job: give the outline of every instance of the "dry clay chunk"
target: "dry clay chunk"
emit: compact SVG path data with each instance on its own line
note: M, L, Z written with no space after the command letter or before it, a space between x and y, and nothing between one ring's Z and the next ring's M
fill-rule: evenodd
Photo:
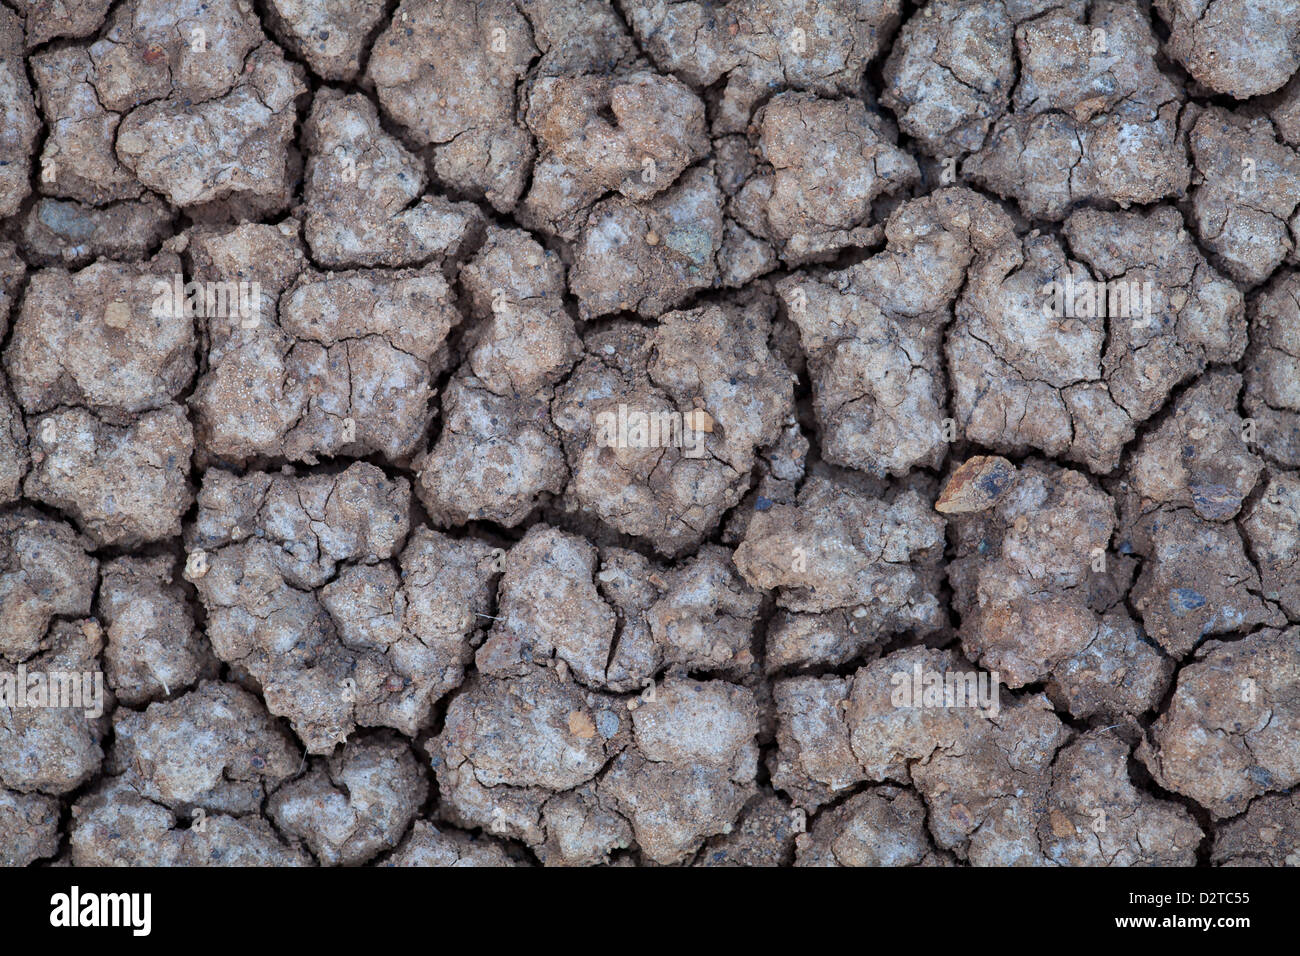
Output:
M313 71L326 80L343 81L354 79L359 69L364 47L371 32L383 18L386 5L380 0L271 0L266 9L270 26L276 35L308 63Z
M1195 79L1216 92L1243 99L1271 92L1281 87L1300 65L1300 8L1291 0L1155 0L1154 6L1169 26L1170 35L1165 47L1167 52L1185 66Z
M751 647L751 636L761 608L761 595L747 584L734 567L729 550L715 545L706 545L687 561L673 569L666 577L660 598L648 610L646 617L653 639L667 666L684 668L691 672L716 672L741 681L754 663Z
M634 202L645 202L675 183L686 168L709 153L704 103L675 78L640 70L624 76L547 76L539 79L530 90L527 113L528 127L537 138L539 155L528 195L519 211L522 223L574 240L592 203L613 191Z
M782 93L765 104L753 122L758 131L757 151L768 166L742 189L736 200L737 208L755 207L753 216L738 216L751 233L780 243L785 260L797 262L835 252L848 245L865 244L872 202L879 196L902 190L920 180L916 160L893 144L884 124L857 100L828 100L804 93Z
M119 773L118 780L149 801L183 812L199 806L208 812L240 816L258 813L266 796L299 771L301 756L289 734L281 729L256 697L236 685L206 680L193 691L171 701L155 702L142 712L121 708L114 718L115 741L109 759L109 771Z
M860 793L819 815L810 832L798 835L796 867L864 867L940 865L925 826L925 808L921 799L912 791L886 785Z
M314 591L352 563L374 564L396 554L409 529L409 488L404 478L390 483L376 467L358 462L341 474L298 478L254 473L242 478L214 469L205 474L196 526L190 534L186 575L197 587L208 613L207 634L219 659L248 671L259 683L270 712L288 717L311 753L326 753L353 731L361 705L400 702L408 690L381 652L364 648L352 649L341 643L338 628Z
M302 136L309 155L305 171L303 215L305 237L318 264L325 267L418 265L455 254L463 243L481 228L482 214L470 203L454 203L432 195L421 196L428 179L423 163L383 130L375 107L368 98L324 87L316 93Z
M1083 720L1100 714L1109 720L1150 711L1163 701L1175 667L1174 661L1155 650L1142 627L1119 608L1106 612L1097 627L1095 637L1081 650L1054 664L1047 685L1049 696L1076 717Z
M1292 146L1300 145L1300 72L1279 91L1264 98L1261 102L1276 128L1281 139Z
M880 101L897 115L900 129L921 143L932 156L951 156L955 150L966 154L981 149L991 124L1004 112L1014 83L1015 69L1012 48L1012 26L1003 0L935 0L916 12L902 28L885 65L885 88Z
M200 436L206 451L226 459L242 460L257 454L315 463L318 455L382 453L389 460L403 460L415 451L431 418L432 376L442 369L447 333L461 319L445 278L438 269L305 273L280 295L294 264L301 261L296 246L269 226L252 225L225 236L202 236L197 243L211 259L205 274L231 274L220 267L240 266L236 274L266 275L267 284L245 292L265 292L271 300L254 303L253 315L208 316L210 369L201 377L196 396ZM264 272L247 258L260 248L281 256Z
M1288 467L1300 467L1300 274L1288 270L1278 276L1255 301L1251 346L1246 358L1244 407L1256 424L1256 441L1265 454Z
M1113 201L1124 207L1184 194L1190 179L1178 123L1182 97L1177 87L1156 65L1157 42L1145 13L1129 4L1107 1L1094 4L1086 23L1082 12L1059 8L1018 25L1014 36L1021 70L1013 99L1013 112L997 121L981 149L963 165L962 174L1000 195L1016 199L1027 217L1062 219L1073 203L1083 200Z
M1203 244L1216 255L1234 280L1253 285L1265 280L1285 259L1295 259L1296 237L1300 227L1295 215L1300 202L1300 153L1276 140L1274 128L1266 117L1246 118L1216 107L1201 112L1191 127L1187 140L1199 177L1192 194L1192 221Z
M791 668L830 668L837 667L873 650L878 654L877 646L885 635L885 628L878 622L867 617L858 618L839 610L826 613L794 613L779 609L767 627L764 664L768 675Z
M21 793L0 787L0 866L11 867L27 866L37 860L52 857L58 853L60 845L60 809L58 801L51 797L36 793Z
M111 0L32 0L27 4L26 19L27 47L32 49L56 37L83 37L93 34L103 23L106 15L112 4Z
M644 688L663 667L713 675L744 682L754 674L753 633L762 598L742 580L731 562L729 550L709 544L689 559L668 570L634 552L616 548L603 549L597 581L601 596L614 608L619 626L603 676L608 687L622 691Z
M733 547L743 539L753 516L777 503L794 504L800 483L807 473L810 444L798 421L792 416L786 421L775 443L760 450L756 467L757 478L740 506L732 511L723 527L720 542ZM784 344L776 341L774 350L788 366L799 367L802 363L794 360L780 345ZM795 335L789 325L778 319L774 334L782 337Z
M869 496L819 474L806 483L795 506L779 505L753 516L747 536L734 554L735 565L750 585L762 589L778 589L777 604L792 611L823 612L841 608L858 608L882 620L882 630L932 629L941 625L942 616L937 600L937 565L944 547L944 520L932 512L930 504L915 490L902 491L890 501Z
M206 476L187 574L196 584L209 612L207 633L219 658L247 669L261 684L271 712L288 717L312 753L328 752L357 725L390 726L413 736L429 722L434 702L461 682L472 655L470 641L489 612L495 563L492 547L471 538L454 540L425 528L415 531L394 566L391 562L408 534L409 491L405 479L390 482L371 465L355 464L342 474L292 478L255 474L243 479L213 469Z
M656 863L676 863L688 858L708 836L724 831L752 793L757 760L757 710L750 691L719 681L668 680L630 714L621 699L585 692L548 670L533 669L525 676L507 681L485 680L452 702L443 734L429 745L443 794L458 821L519 838L539 848L545 861L588 864L606 858L611 851L635 843ZM609 768L596 784L591 782L608 763Z
M264 818L254 815L234 817L218 813L182 814L140 796L126 784L111 776L73 805L70 841L72 863L77 866L168 866L311 866L312 858L295 843L287 843Z
M940 706L924 706L925 700L912 701L914 672L923 679L926 674L944 676L959 669L952 653L913 646L872 662L848 676L799 676L776 681L773 694L777 718L777 752L769 759L773 785L790 796L796 805L813 810L863 781L908 781L909 761L927 755L939 739L946 741L986 720L978 698L968 701L972 709L942 706L942 698L931 702ZM998 705L997 690L986 684L993 691L985 700L989 714ZM908 691L905 699L894 692L900 689Z
M240 82L250 54L266 41L253 5L235 0L130 0L116 8L103 35L88 48L98 71L95 81L99 98L106 109L122 113L142 103L170 96L196 104L222 96Z
M200 284L192 301L206 346L206 362L192 399L200 463L212 458L240 465L253 456L282 457L284 438L300 418L307 397L305 387L290 378L287 358L296 341L279 326L278 305L283 293L305 267L306 259L295 220L286 220L278 226L250 223L223 229L199 228L186 235L194 280ZM181 286L182 305L191 302ZM213 310L208 307L208 294L213 294ZM197 291L202 291L201 309Z
M541 502L564 491L569 475L559 435L550 416L550 389L535 393L500 394L472 375L459 373L448 383L443 397L442 427L437 444L418 460L418 492L435 524L454 526L477 520L489 520L510 528L523 522Z
M170 99L137 108L123 119L117 131L116 148L118 157L142 183L180 207L192 207L220 200L247 200L249 209L266 214L289 205L296 169L288 162L297 119L295 100L307 93L302 68L285 60L278 48L266 43L248 58L237 86L221 98L195 104L186 99Z
M485 518L511 527L524 520L543 494L560 494L569 476L558 435L549 415L552 386L570 370L581 353L581 345L564 305L564 270L557 254L544 249L524 231L492 228L483 247L461 271L460 280L476 322L465 335L469 350L466 362L448 386L443 402L443 423L438 442L421 461L417 490L435 522L452 525Z
M856 95L866 65L883 49L899 20L899 4L894 0L736 0L721 5L695 0L671 4L650 0L629 0L620 6L642 47L662 72L675 74L700 90L725 80L714 126L718 132L743 132L756 106L770 90L782 87L811 90L824 96Z
M306 775L283 786L269 800L266 811L282 831L303 841L323 865L355 866L374 858L378 853L396 846L422 805L428 792L428 780L407 744L395 735L387 733L350 742L348 747L327 759L317 759Z
M1263 597L1281 605L1292 618L1300 617L1300 533L1300 477L1292 473L1278 473L1271 477L1261 497L1256 500L1240 524L1249 546L1250 555L1258 569L1261 580Z
M432 146L433 165L439 179L460 190L484 195L497 210L510 211L527 181L532 151L531 137L516 121L516 88L537 54L528 22L510 0L490 0L486 3L463 0L403 0L386 30L375 41L367 70L384 111L408 129L419 144Z
M1015 700L1003 707L995 721L978 717L958 735L955 747L932 743L927 755L911 767L911 776L928 805L931 834L937 846L976 866L1041 865L1047 861L1034 831L1042 815L1057 751L1065 742L1069 733L1042 695Z
M644 203L635 203L619 195L603 199L592 208L575 250L569 286L578 300L580 316L585 320L620 311L634 311L647 318L657 317L697 291L714 287L720 274L717 261L723 238L722 196L714 176L703 167L689 168L672 187Z
M1253 798L1270 791L1285 791L1300 782L1300 755L1296 743L1300 728L1297 702L1300 698L1300 630L1263 630L1232 643L1209 641L1198 651L1197 660L1180 671L1178 685L1169 708L1155 721L1137 754L1159 785L1197 801L1217 820L1243 813Z
M104 639L98 623L88 619L80 622L58 621L51 628L43 652L25 661L28 684L24 695L17 695L15 672L6 667L0 673L5 700L0 705L0 787L23 792L36 791L56 795L70 792L93 777L103 762L101 743L110 726L106 714L112 710L113 700L104 683L98 660ZM43 681L31 681L37 673L46 676Z
M562 434L572 475L566 494L572 506L595 516L620 531L647 539L660 552L670 556L697 545L746 492L758 449L775 442L792 409L793 385L789 372L767 346L772 309L762 302L745 305L715 305L664 315L653 330L621 321L595 332L586 341L587 356L558 391L551 412Z
M1300 793L1287 794L1269 794L1254 800L1245 814L1224 824L1218 829L1211 858L1219 866L1300 866Z
M500 551L472 538L453 539L423 527L413 533L399 560L400 572L389 564L349 566L320 592L320 601L332 617L345 648L384 654L383 660L368 655L357 669L357 722L389 726L412 735L429 722L434 702L462 683L481 626L487 623Z
M593 863L603 860L613 849L631 845L632 834L626 820L604 804L592 782L614 754L628 744L630 719L622 699L586 691L552 669L531 667L520 677L502 680L477 675L449 705L443 732L427 744L439 787L442 811L452 823L520 840L536 848L552 843L555 857L562 862ZM557 813L544 812L551 802L558 802Z
M441 367L439 352L452 326L460 321L446 279L434 268L398 271L306 273L280 298L279 330L296 340L284 362L293 386L286 398L298 398L299 413L295 425L284 437L285 457L312 462L316 454L359 456L377 451L393 461L414 453L431 416L432 378Z
M67 512L98 545L128 547L180 535L182 518L194 499L188 476L193 447L192 427L182 407L173 405L143 414L124 428L104 423L80 407L31 418L33 467L23 486L26 496Z
M1237 411L1242 376L1218 371L1206 374L1179 397L1170 416L1143 437L1132 458L1130 468L1134 488L1145 503L1191 508L1199 517L1209 521L1222 521L1234 517L1256 484L1263 465L1247 444L1248 433Z
M1205 263L1172 208L1159 208L1147 214L1082 211L1071 217L1064 231L1083 262L1071 260L1057 239L1034 232L1021 239L1013 239L975 264L957 307L957 319L946 346L954 390L956 420L968 438L1001 451L1019 453L1031 447L1086 464L1094 472L1112 471L1139 423L1161 408L1173 387L1215 362L1235 362L1245 350L1246 334L1242 295Z
M179 395L193 377L195 332L192 318L170 314L170 289L182 266L176 255L164 253L144 266L101 261L73 274L59 268L40 270L32 276L5 355L5 363L16 397L27 414L46 412L61 405L80 405L118 425L126 424L130 415L162 407Z
M409 834L392 854L385 859L381 865L392 867L512 867L521 865L509 856L501 843L485 836L475 836L448 828L441 829L426 820L417 820Z
M555 252L544 248L524 230L491 228L476 255L462 268L459 278L476 324L467 332L469 370L497 394L529 395L563 377L581 353L581 346L564 303L565 286L563 262Z
M741 678L752 664L751 631L760 606L760 596L735 574L725 549L708 545L689 561L671 570L659 570L632 552L607 553L596 576L597 552L585 539L542 525L534 525L507 557L499 594L496 621L477 656L478 671L495 676L526 674L532 664L558 660L584 685L619 691L638 690L666 665L685 668L694 673L711 671ZM647 595L635 593L643 580L651 586Z
M937 845L976 865L1040 864L1044 858L1034 833L1049 786L1052 759L1069 734L1043 696L999 699L999 690L988 676L966 668L951 652L915 647L896 652L860 669L852 677L793 678L777 683L778 749L773 758L773 782L800 805L814 808L833 799L837 793L865 780L913 782L927 802L930 831Z
M1145 213L1107 212L1081 208L1066 221L1063 229L1073 255L1088 265L1101 283L1091 286L1094 303L1100 308L1104 292L1109 340L1102 356L1102 370L1109 393L1134 423L1144 421L1164 405L1172 388L1202 372L1209 363L1234 363L1241 358L1247 342L1244 299L1235 286L1207 263L1184 226L1182 216L1173 208L1161 206ZM1087 310L1089 289L1075 288L1075 311Z
M553 656L565 662L579 681L587 686L602 686L616 628L616 614L600 597L593 579L597 557L595 548L582 538L541 524L532 526L522 541L509 552L501 585L495 624L477 655L478 671L491 676L525 675L534 663L547 663Z
M1149 557L1132 592L1133 604L1142 615L1146 632L1173 657L1185 657L1205 635L1248 631L1262 624L1279 625L1285 623L1284 616L1261 597L1262 586L1259 572L1247 557L1240 532L1234 523L1206 521L1184 508L1157 511L1143 518L1134 529L1137 549Z
M788 865L794 849L796 835L807 822L801 811L793 811L788 802L769 790L764 789L743 808L731 831L708 841L693 865L704 867L774 867Z
M266 41L252 6L231 0L171 2L136 0L119 6L101 37L88 47L69 47L41 55L36 71L55 131L41 158L53 194L97 203L139 195L137 180L182 206L199 207L218 201L233 201L242 212L260 216L288 204L297 157L288 147L296 124L295 100L306 91L301 67L287 62L278 48Z
M24 32L23 23L15 13L7 8L0 8L0 103L4 103L0 110L0 217L14 215L29 192L31 163L39 125L23 60Z
M1016 473L990 508L951 519L958 554L948 568L954 592L954 607L962 617L962 644L967 654L1013 689L1057 676L1074 697L1091 692L1140 712L1157 702L1164 667L1157 651L1141 643L1121 608L1104 616L1089 604L1089 579L1104 568L1117 517L1114 502L1079 472L1032 461ZM1089 673L1088 662L1100 648L1125 654L1111 673ZM949 482L960 484L964 465Z
M807 354L814 390L814 408L823 431L821 452L829 463L860 469L882 478L887 473L901 476L917 465L938 467L946 453L944 421L947 417L940 347L943 330L951 318L951 304L961 290L972 261L981 260L1011 235L1012 223L992 202L966 189L945 189L903 205L891 216L886 227L887 249L862 263L815 279L799 275L781 281L777 286Z
M99 258L142 259L170 232L171 216L168 207L155 197L147 196L137 202L129 200L101 209L79 202L42 198L30 207L22 223L22 243L24 252L34 264L43 266L60 265L70 268L84 267Z
M656 690L655 700L639 705L632 713L634 744L615 758L602 785L631 823L637 844L650 860L663 864L678 863L697 850L706 837L727 830L753 792L759 751L754 739L758 729L757 709L752 691L720 681L668 680Z
M0 332L8 333L11 311L23 286L28 264L19 253L18 247L12 242L0 240Z
M1203 834L1188 810L1175 803L1158 800L1132 786L1127 767L1131 748L1114 734L1104 731L1090 731L1061 750L1052 767L1052 786L1047 799L1047 812L1037 825L1044 854L1052 863L1069 866L1193 866Z
M105 667L107 681L120 701L134 707L184 691L201 678L215 676L216 661L194 622L184 589L173 578L171 556L116 558L102 566L96 611L106 630Z
M91 608L99 566L98 560L88 554L90 542L64 523L47 519L33 511L19 510L0 515L0 657L15 663L23 661L39 651L51 622L56 616L70 618L88 614Z
M517 6L529 20L533 30L534 42L543 55L535 68L540 76L572 75L579 73L612 70L617 64L634 56L635 47L619 10L605 0L518 0Z
M42 111L50 128L40 157L40 190L43 194L99 206L109 203L137 199L145 193L144 187L115 154L115 141L122 114L105 108L97 88L97 66L89 50L78 46L59 46L45 50L30 59L31 70L38 87Z

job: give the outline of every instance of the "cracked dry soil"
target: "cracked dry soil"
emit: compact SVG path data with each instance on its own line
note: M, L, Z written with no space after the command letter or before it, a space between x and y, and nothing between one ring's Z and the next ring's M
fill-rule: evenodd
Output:
M1300 837L1300 1L1248 0L0 0L0 861L7 865L1299 865Z

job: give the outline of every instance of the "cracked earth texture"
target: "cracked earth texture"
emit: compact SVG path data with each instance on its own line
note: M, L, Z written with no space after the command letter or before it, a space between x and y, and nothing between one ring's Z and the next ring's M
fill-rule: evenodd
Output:
M1300 865L1300 0L0 0L0 862L6 865L633 866ZM40 696L62 675L87 675L82 706Z

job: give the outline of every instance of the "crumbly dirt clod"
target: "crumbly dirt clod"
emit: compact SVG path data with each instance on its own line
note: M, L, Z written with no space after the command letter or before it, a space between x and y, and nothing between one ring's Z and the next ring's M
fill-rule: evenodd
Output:
M944 865L926 834L924 804L915 793L900 788L885 786L859 793L818 817L811 831L797 837L796 865L803 867L859 867Z
M475 836L452 830L442 831L428 821L417 820L410 833L397 849L385 859L382 865L396 867L507 867L520 865L509 855L500 842L487 837Z
M368 861L384 850L394 848L424 801L428 787L427 779L421 772L409 745L394 735L384 734L360 739L329 758L314 761L311 769L273 794L267 804L267 813L282 832L302 840L322 865L356 865Z
M872 204L880 195L897 193L920 180L915 160L892 143L893 137L882 121L858 101L821 99L810 94L784 93L772 99L760 109L752 123L758 131L757 153L763 163L734 199L738 220L750 233L778 244L786 261L795 263L832 254L851 244L867 244L875 235L868 229Z
M1300 28L1297 24L1297 7L1287 0L1253 3L1240 0L1210 0L1206 2L1191 0L1156 0L1154 6L1169 27L1170 37L1164 49L1181 63L1196 80L1215 92L1242 99L1276 90L1300 67Z
M77 691L87 686L81 675L100 673L103 631L92 618L79 621L55 621L39 653L23 661L26 673L48 675L42 683L29 683L26 699L19 706L17 700L0 707L0 787L23 793L68 794L91 779L100 769L105 755L101 745L110 727L109 718L113 705L110 691L104 691L96 708L93 691L82 698L83 707L68 706L76 700L67 696L75 691L67 681L53 682L52 674L76 675Z
M885 229L887 244L883 252L851 268L817 277L793 276L776 284L789 315L797 326L814 388L814 407L824 432L822 453L826 461L878 475L903 475L916 466L939 467L955 434L945 433L946 397L940 349L955 297L961 290L969 269L1011 232L1011 222L994 204L966 189L946 189L905 204L890 217Z
M796 505L777 505L754 516L745 539L735 551L735 564L751 586L775 590L778 604L792 611L824 612L836 609L861 609L887 622L892 630L937 627L940 613L935 592L937 586L936 565L943 551L944 522L918 490L908 489L889 502L855 491L850 484L818 475L806 483Z
M961 175L1002 196L1015 199L1026 216L1060 221L1078 201L1114 203L1122 207L1182 197L1191 179L1179 120L1184 93L1161 69L1155 59L1158 43L1144 12L1133 6L1109 0L1092 5L1088 14L1062 6L1016 25L1014 40L1020 69L1009 112L994 124L981 149L961 165Z
M150 558L119 558L102 565L96 608L99 620L104 623L106 642L104 654L106 680L119 700L133 708L182 693L204 677L216 677L217 662L200 630L196 627L190 603L169 555Z
M440 440L419 462L417 492L436 523L450 525L485 519L509 526L520 524L544 496L561 494L569 475L558 433L547 410L556 385L569 371L581 353L581 343L563 301L565 286L561 260L523 231L491 229L477 254L461 269L460 278L474 322L466 333L466 361L444 391Z
M649 0L631 0L620 7L642 46L661 71L681 76L701 90L725 80L715 126L719 132L741 132L766 91L776 87L810 90L828 97L854 93L865 65L881 51L899 22L899 4L893 0L837 0L815 3L805 0L783 3L772 0L734 0L718 7L696 0L668 5Z
M1252 799L1265 793L1285 792L1300 782L1300 767L1293 747L1297 723L1297 630L1263 629L1237 642L1209 641L1200 648L1195 659L1181 673L1169 709L1154 722L1136 754L1158 783L1171 791L1187 795L1217 818L1236 816L1247 809Z
M303 187L304 234L316 262L325 267L418 265L455 254L465 240L481 226L482 213L470 203L454 203L423 191L428 178L422 163L397 140L383 130L375 104L363 96L325 89L316 96L302 134L308 154Z
M759 448L775 443L792 410L793 385L789 371L768 346L772 308L765 299L751 303L714 305L666 314L653 329L626 322L611 323L585 339L585 356L555 396L551 412L562 435L571 476L565 494L566 504L625 533L646 539L660 552L669 556L698 545L745 493Z
M1245 814L1226 823L1221 830L1213 851L1213 862L1223 866L1294 866L1300 863L1300 832L1296 829L1300 811L1296 795L1267 795L1256 799Z
M19 663L40 651L49 626L56 617L70 619L90 614L100 563L89 553L92 544L66 523L49 519L34 511L24 509L3 514L0 518L0 642L0 654L11 663Z
M1012 24L1008 16L1009 4L996 0L967 3L939 0L924 7L903 26L885 66L886 85L881 102L898 116L901 130L921 143L930 155L951 156L954 147L966 154L982 147L992 122L1004 112L1013 86Z
M1276 142L1276 132L1267 117L1247 118L1212 107L1198 115L1188 134L1188 146L1198 173L1199 184L1192 191L1193 222L1204 245L1217 256L1234 279L1252 285L1266 279L1285 259L1294 259L1297 227L1291 224L1300 201L1300 154L1286 144Z
M1203 834L1189 811L1176 803L1159 800L1139 791L1128 779L1127 766L1131 747L1108 731L1092 731L1063 748L1053 765L1047 812L1038 829L1045 856L1055 864L1077 866L1192 866Z
M1300 467L1300 273L1284 269L1256 300L1252 330L1252 339L1244 370L1245 390L1243 401L1244 409L1257 425L1256 440L1261 451L1287 468Z
M0 95L4 104L0 131L0 215L7 216L14 214L30 191L30 173L33 149L39 129L39 123L23 61L24 31L22 21L11 9L0 9Z
M43 858L53 857L59 850L59 803L51 797L35 793L22 793L0 788L0 864L8 867L25 866Z

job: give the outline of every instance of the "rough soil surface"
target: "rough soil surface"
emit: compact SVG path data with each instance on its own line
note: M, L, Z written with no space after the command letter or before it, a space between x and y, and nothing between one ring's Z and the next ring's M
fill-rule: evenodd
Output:
M0 0L0 865L517 866L1300 866L1300 4L1287 0Z

